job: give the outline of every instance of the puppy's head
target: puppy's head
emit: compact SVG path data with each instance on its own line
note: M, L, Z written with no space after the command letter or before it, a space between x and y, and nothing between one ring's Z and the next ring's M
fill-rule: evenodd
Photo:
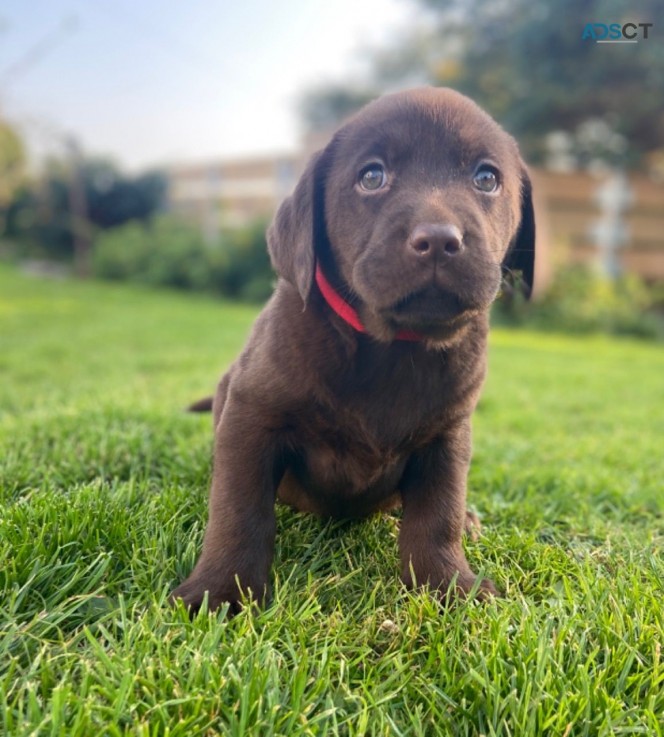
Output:
M486 311L498 293L504 271L520 270L526 292L531 290L534 264L534 225L530 181L514 140L471 100L449 89L424 88L382 97L364 108L337 132L328 146L313 157L291 197L282 204L267 235L275 270L298 288L306 305L317 259L331 282L356 308L368 333L380 340L391 341L400 330L413 330L434 340L448 339L479 313Z

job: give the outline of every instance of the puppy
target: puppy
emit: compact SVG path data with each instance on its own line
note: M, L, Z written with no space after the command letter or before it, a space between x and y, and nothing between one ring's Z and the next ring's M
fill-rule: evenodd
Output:
M497 592L489 579L477 580L464 555L461 536L473 519L466 511L466 481L471 455L471 419L485 375L488 314L505 272L520 271L526 293L531 289L534 265L534 223L530 182L515 141L472 101L451 89L423 88L386 96L368 105L338 130L327 147L313 156L291 196L284 201L268 231L269 253L279 278L275 292L257 320L243 352L221 380L213 404L215 434L213 474L203 551L192 573L171 595L196 611L207 592L211 609L227 601L236 612L243 592L264 601L275 540L275 498L313 514L355 518L401 505L403 510L399 538L401 577L407 586L428 585L442 600L452 593L467 595L473 588L481 599Z

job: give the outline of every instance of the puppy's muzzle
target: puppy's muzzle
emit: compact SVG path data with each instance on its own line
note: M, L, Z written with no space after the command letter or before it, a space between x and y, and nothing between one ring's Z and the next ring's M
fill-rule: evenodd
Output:
M413 230L407 243L408 252L415 258L422 260L444 260L455 256L463 251L464 247L462 234L458 227L452 224L435 224L427 223L416 226Z

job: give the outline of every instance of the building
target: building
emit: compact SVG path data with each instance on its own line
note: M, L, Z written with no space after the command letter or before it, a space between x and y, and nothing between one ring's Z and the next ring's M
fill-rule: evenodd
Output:
M208 238L213 240L221 228L242 226L258 218L270 218L283 198L292 191L300 171L300 156L286 154L282 155L249 157L242 159L232 159L202 164L173 166L168 170L170 210L200 224Z
M538 236L536 268L536 292L545 291L558 267L567 264L596 264L601 268L608 258L602 242L606 241L607 227L619 236L613 256L615 264L614 272L632 272L651 282L664 282L664 185L638 174L625 181L625 203L613 218L602 203L602 190L608 176L596 177L584 172L559 172L537 169L532 172ZM214 241L222 228L242 226L258 218L270 219L283 199L291 192L311 153L325 145L328 136L322 134L305 139L301 153L250 157L204 164L173 167L169 172L169 197L171 210L200 225L209 241Z

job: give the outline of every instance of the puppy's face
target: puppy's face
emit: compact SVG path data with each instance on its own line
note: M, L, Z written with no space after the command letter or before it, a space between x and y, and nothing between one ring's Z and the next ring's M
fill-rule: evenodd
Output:
M314 254L333 275L342 291L352 299L368 332L380 340L391 341L400 329L414 330L432 339L447 339L480 312L486 311L498 293L508 250L528 282L532 277L534 234L529 182L515 142L485 113L469 99L448 89L425 88L383 97L365 108L339 131L305 176L285 209L301 206L305 183L312 181L309 205L314 213L310 234L319 253ZM280 212L271 233L273 258L278 237ZM302 253L294 255L301 267Z
M382 99L369 106L336 135L325 190L326 225L333 256L343 282L359 299L359 313L370 332L389 340L398 329L413 329L433 337L446 335L479 311L486 310L496 296L501 282L501 263L520 222L522 177L519 153L512 139L470 100L450 91L427 90Z

